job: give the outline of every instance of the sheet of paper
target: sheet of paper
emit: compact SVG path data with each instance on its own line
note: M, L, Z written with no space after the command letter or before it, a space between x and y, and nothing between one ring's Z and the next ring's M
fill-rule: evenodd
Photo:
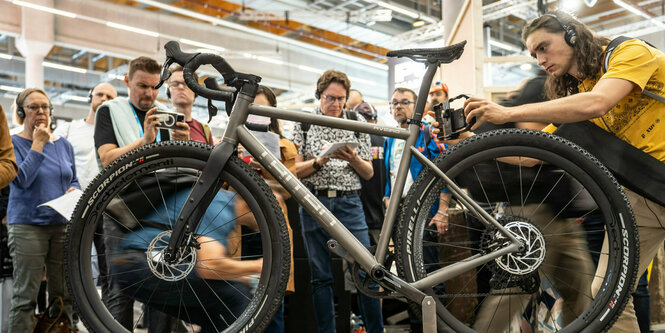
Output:
M50 207L56 211L64 217L69 221L72 216L79 199L83 193L80 189L76 189L48 202L38 205L38 207L45 206Z
M281 153L279 141L280 138L278 134L270 132L250 131L267 149L269 151L278 159L281 159ZM249 152L245 150L244 153L250 156L252 155Z
M359 143L355 142L337 142L339 143L334 143L329 146L321 152L318 156L319 157L332 157L339 149L343 148L348 145L352 148L357 149Z

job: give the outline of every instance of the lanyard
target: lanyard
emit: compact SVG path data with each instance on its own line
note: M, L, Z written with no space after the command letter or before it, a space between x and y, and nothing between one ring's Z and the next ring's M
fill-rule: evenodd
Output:
M140 137L143 137L144 132L143 130L143 126L140 121L136 111L132 103L130 103L130 107L131 107L133 112L134 112L135 119L137 123ZM155 142L160 142L161 140L161 130L158 129Z

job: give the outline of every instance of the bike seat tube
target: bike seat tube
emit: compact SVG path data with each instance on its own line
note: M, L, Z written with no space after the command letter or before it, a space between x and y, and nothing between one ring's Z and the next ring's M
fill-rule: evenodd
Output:
M409 168L400 168L396 177L394 189L390 190L392 194L389 200L388 209L384 218L384 223L377 246L376 257L377 261L383 265L385 261L386 254L391 235L396 219L398 207L398 202L404 189L405 181L408 174ZM409 138L406 140L405 147L411 147L415 145L420 129L420 121L422 118L427 98L429 86L439 66L439 63L427 63L427 68L419 90L419 96L421 96L416 102L413 118L415 121L409 125ZM406 165L410 164L411 154L410 149L404 149L399 165Z

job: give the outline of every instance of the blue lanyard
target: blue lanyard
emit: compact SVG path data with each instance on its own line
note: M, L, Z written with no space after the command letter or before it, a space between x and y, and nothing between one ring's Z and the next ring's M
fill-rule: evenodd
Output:
M139 132L139 136L142 137L143 137L144 132L143 130L143 126L140 121L136 111L132 103L130 103L131 108L134 113L136 122L137 122ZM160 142L161 140L161 130L158 129L155 142Z

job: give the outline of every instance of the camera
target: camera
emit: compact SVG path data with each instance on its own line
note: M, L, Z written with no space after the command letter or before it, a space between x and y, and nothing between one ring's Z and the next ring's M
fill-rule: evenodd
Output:
M477 120L474 118L467 124L463 108L453 109L450 107L450 103L455 100L463 98L468 100L469 96L463 94L435 105L432 108L435 113L435 118L439 125L440 132L437 137L442 140L448 140L457 139L462 132L469 131Z
M156 111L154 114L160 116L158 120L161 124L156 127L164 129L179 129L176 122L184 122L184 115L179 113L174 112Z

